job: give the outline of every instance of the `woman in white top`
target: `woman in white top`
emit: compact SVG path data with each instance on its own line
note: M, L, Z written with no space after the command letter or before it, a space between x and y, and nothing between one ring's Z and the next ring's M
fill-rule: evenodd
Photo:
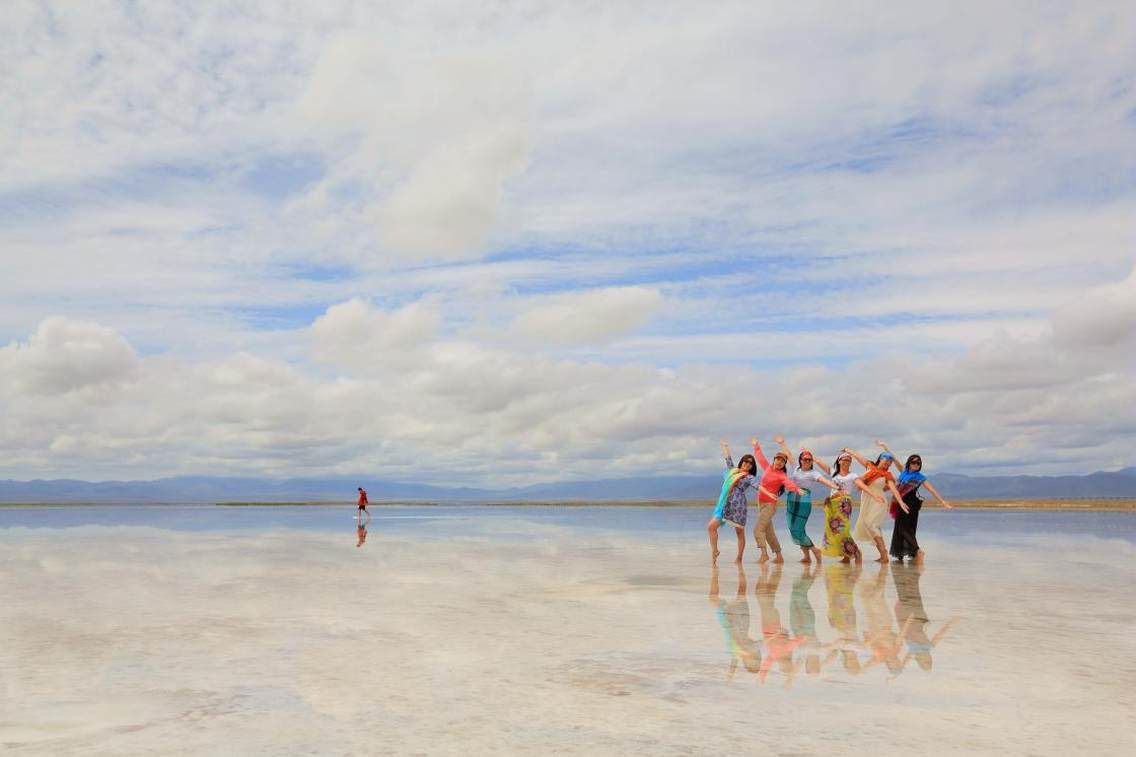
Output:
M824 486L834 490L838 487L818 469L814 467L814 456L810 450L802 449L798 456L798 464L788 476L798 486L799 492L786 492L786 513L791 539L801 548L803 556L800 562L810 564L814 555L817 563L821 563L821 550L817 548L806 532L806 526L812 507L811 490ZM775 436L774 440L791 460L792 455L782 436Z
M831 478L838 488L827 497L824 504L825 516L825 527L822 554L838 559L847 564L853 557L858 564L862 562L862 553L851 534L852 493L856 488L862 492L861 497L872 497L882 506L884 498L862 483L860 475L851 471L852 457L848 452L841 452L835 462L835 472L831 474ZM818 464L828 469L823 461L817 460Z

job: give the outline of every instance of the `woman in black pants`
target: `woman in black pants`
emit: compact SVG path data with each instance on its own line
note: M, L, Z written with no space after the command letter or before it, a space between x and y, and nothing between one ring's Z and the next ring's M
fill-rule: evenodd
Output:
M920 456L913 454L907 458L903 470L896 479L896 487L906 508L898 507L896 503L891 506L895 522L889 551L892 558L898 561L911 557L916 564L923 564L924 552L919 546L916 536L919 512L923 503L918 493L920 487L925 487L938 501L944 508L952 509L952 505L942 498L922 472L922 461Z

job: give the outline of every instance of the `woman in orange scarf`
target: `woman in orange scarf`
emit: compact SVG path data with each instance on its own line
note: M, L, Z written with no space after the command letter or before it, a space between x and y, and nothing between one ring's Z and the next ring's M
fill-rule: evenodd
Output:
M882 533L881 526L888 509L883 496L886 488L891 494L902 509L907 509L895 484L894 478L888 469L895 461L893 455L885 449L873 463L849 448L844 449L867 469L860 480L869 490L861 494L859 514L851 535L858 541L871 541L880 552L877 562L888 563L888 551ZM879 446L883 447L882 442L876 442Z

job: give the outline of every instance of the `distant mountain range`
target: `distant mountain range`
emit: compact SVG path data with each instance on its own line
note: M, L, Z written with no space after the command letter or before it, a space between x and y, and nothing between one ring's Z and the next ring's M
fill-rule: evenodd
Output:
M402 500L441 502L480 501L514 502L518 501L687 500L710 500L716 497L721 480L719 475L661 476L547 483L508 489L453 488L371 479L366 476L283 480L253 478L186 476L144 481L91 482L67 479L22 481L0 480L0 503L88 502L93 503L190 503L236 501L287 502L354 500L356 485L365 485L372 500ZM1112 472L1098 472L1081 476L999 476L983 477L941 473L932 476L937 489L948 499L1035 499L1136 497L1136 466Z

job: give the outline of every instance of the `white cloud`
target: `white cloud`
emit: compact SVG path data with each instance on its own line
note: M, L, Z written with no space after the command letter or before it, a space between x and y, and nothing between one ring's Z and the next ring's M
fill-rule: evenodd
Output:
M426 54L400 45L377 47L372 36L350 33L329 40L301 96L299 112L315 129L346 130L360 142L356 154L341 160L331 174L297 207L333 208L329 194L350 186L362 219L375 225L384 260L479 258L502 213L505 183L526 169L532 141L531 97L525 76L504 56L487 49Z
M19 392L54 395L89 388L123 383L132 379L138 370L139 358L120 334L97 324L72 321L62 317L52 317L44 320L25 343L13 342L0 350L0 374L13 389Z
M0 444L11 476L67 474L146 476L167 472L421 471L422 461L442 457L469 480L530 480L535 460L554 460L563 476L698 469L717 436L776 428L827 445L885 434L943 464L1065 471L1131 461L1132 215L1136 200L1131 51L1136 44L1133 9L1122 3L1039 8L1032 3L914 5L833 15L828 4L796 4L791 11L750 3L573 6L452 3L383 4L131 6L99 1L54 12L19 0L6 8L0 64L13 106L0 117L0 345Z
M1057 343L1062 346L1075 349L1079 346L1106 348L1116 352L1116 357L1130 364L1135 361L1133 340L1136 335L1136 268L1122 281L1093 288L1072 302L1058 309L1054 318L1054 330Z
M362 300L356 298L346 302L332 306L312 324L310 335L313 354L318 360L335 365L352 366L373 366L392 362L400 364L409 359L411 354L431 342L440 320L438 312L428 305L418 302L388 313L375 309Z
M561 345L575 345L601 343L632 333L651 320L664 304L663 296L656 288L633 286L581 291L542 298L515 318L511 327L516 333L538 344Z

